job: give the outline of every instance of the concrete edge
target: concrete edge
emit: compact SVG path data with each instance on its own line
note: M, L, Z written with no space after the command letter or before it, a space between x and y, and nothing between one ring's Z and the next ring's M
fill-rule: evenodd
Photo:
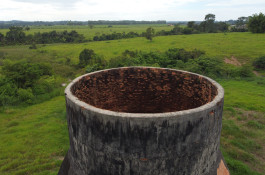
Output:
M194 113L200 112L213 107L217 104L222 103L224 96L224 90L220 84L213 80L208 77L194 73L186 71L174 69L165 68L149 67L136 66L132 67L123 67L108 69L97 71L80 76L75 79L67 86L65 90L65 97L74 103L78 106L82 106L83 109L86 109L93 112L111 116L127 117L144 118L155 118L174 117L181 116ZM105 71L107 71L119 69L127 69L130 68L153 68L167 70L181 72L190 74L198 76L206 79L212 83L213 85L217 87L217 92L219 93L215 96L214 100L206 104L196 108L185 110L173 112L159 113L133 113L117 112L98 108L94 106L88 104L80 100L72 94L71 89L72 86L81 79L86 76L98 73Z

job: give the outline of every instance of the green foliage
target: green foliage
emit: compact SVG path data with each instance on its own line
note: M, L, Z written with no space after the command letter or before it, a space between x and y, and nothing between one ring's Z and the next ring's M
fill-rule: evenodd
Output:
M39 32L34 34L33 39L36 43L42 44L51 43L80 43L85 41L85 39L83 35L82 34L78 34L75 30L73 30L70 32L69 32L65 30L62 32L58 32L54 30L53 31L41 33ZM30 42L29 40L28 42Z
M62 32L58 32L54 30L52 31L40 33L41 32L37 32L33 34L26 35L22 27L10 27L8 32L7 32L5 38L0 32L0 38L1 44L5 42L6 43L10 45L17 44L29 44L33 42L36 43L40 44L53 43L78 43L86 41L83 35L78 33L74 30L70 32L69 32L65 30ZM34 43L30 48L31 49L35 49Z
M264 33L265 31L265 15L262 13L258 14L260 15L254 14L253 16L249 17L249 21L248 24L249 30L253 33Z
M31 49L37 49L37 47L35 43L34 43L28 48Z
M214 58L205 57L201 57L199 58L194 60L190 60L187 65L187 69L190 71L205 75L212 77L212 78L221 77L223 76L222 67L223 69L223 64L222 60L221 60Z
M35 99L37 95L51 93L55 87L56 82L55 81L54 76L52 76L51 66L47 64L41 63L32 63L23 61L17 62L12 62L6 61L2 67L2 72L3 78L1 78L0 87L1 92L0 95L0 106L13 105L18 103L31 104L37 100Z
M96 57L96 55L94 51L95 50L89 49L84 49L79 55L79 65L80 67L84 67L89 64L92 59Z
M20 62L17 62L13 63L9 62L5 62L5 63L2 68L2 74L7 78L14 82L18 88L25 88L32 87L32 86L41 76L48 75L52 75L51 66L47 64L41 63L43 64L37 63L22 62L24 61Z
M90 64L86 66L85 70L86 70L87 73L94 72L94 71L101 70L108 67L107 63L108 65L108 63L105 59L97 55L95 57L90 60Z
M265 55L263 56L262 56L258 58L253 62L253 66L258 69L265 70Z
M24 43L26 38L26 34L24 32L22 27L17 27L13 26L8 29L11 30L6 33L6 37L5 38L7 43L10 44L20 44Z
M54 76L44 75L46 76L42 76L33 84L32 89L34 94L43 94L52 92L55 87L56 87L55 84L56 86L56 81Z
M152 40L155 35L155 30L151 27L147 28L146 31L145 36L147 40L148 38L148 40L152 41Z
M19 88L17 92L18 98L20 101L28 104L31 104L33 99L34 99L34 96L32 92L32 89L30 88L25 89Z
M252 67L247 65L243 65L242 67L237 67L232 65L228 65L224 63L222 59L218 59L213 57L209 57L205 56L205 52L197 49L190 51L184 49L174 48L169 48L165 53L153 51L149 52L125 50L121 56L111 58L108 62L102 58L96 55L87 62L86 72L91 72L103 69L110 68L120 67L135 66L151 66L155 65L161 67L175 68L179 68L193 72L201 74L214 78L235 78L240 77L244 78L253 77L254 75L252 72Z
M141 36L143 36L143 34L141 34L141 35L136 32L131 32L133 31L126 33L125 32L121 33L113 32L115 33L109 34L104 34L103 32L103 34L99 36L97 35L93 37L93 40L96 41L113 40L116 40L124 38L133 38Z
M5 37L1 32L0 35L0 46L5 44Z
M245 65L247 64L244 65L240 68L239 69L240 77L246 77L244 78L253 77L254 76L253 69L250 65Z
M0 78L0 106L3 106L13 104L17 102L17 89L18 89L16 85L11 81L5 78Z

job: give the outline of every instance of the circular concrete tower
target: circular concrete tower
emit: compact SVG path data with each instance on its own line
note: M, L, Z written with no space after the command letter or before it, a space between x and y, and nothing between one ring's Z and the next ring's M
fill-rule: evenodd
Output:
M70 148L62 164L59 174L84 175L217 175L224 175L229 174L219 150L222 121L223 100L224 94L223 88L217 83L209 78L193 73L171 69L144 67L125 67L99 71L80 76L67 86L65 93L70 144Z

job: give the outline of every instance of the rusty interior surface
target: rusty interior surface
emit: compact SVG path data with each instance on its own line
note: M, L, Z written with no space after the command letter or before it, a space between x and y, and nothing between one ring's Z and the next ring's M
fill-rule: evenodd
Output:
M155 113L172 112L190 109L198 107L212 101L217 94L217 88L208 80L200 76L173 70L154 68L133 67L131 68L125 68L108 70L93 74L84 77L73 85L71 90L73 94L81 100L89 104L98 108L119 112L136 113Z

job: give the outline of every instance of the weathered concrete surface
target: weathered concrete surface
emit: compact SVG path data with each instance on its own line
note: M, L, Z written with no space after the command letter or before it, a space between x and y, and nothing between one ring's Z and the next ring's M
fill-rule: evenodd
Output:
M115 175L176 175L180 174L193 175L216 175L221 159L219 151L224 91L221 86L211 79L198 75L182 71L167 69L132 67L107 70L85 75L74 80L66 89L66 100L68 124L70 143L70 148L59 173L68 172L68 174L79 175L87 174L92 175L110 174ZM104 96L105 91L101 89L106 85L114 85L105 88L107 95ZM76 96L83 97L84 102L78 99ZM156 106L159 110L152 108L152 103ZM123 88L124 85L132 87L127 88ZM130 97L130 95L135 96L135 99ZM124 104L119 100L125 100ZM87 81L93 85L85 83ZM155 85L151 85L153 80ZM83 89L86 93L81 93ZM147 98L142 97L147 94ZM164 99L166 104L162 104ZM130 109L130 105L135 106ZM150 112L155 109L155 113ZM128 75L123 73L127 71ZM81 90L80 94L76 92ZM100 97L100 100L94 99ZM157 102L153 99L159 99ZM182 107L173 107L177 105ZM135 114L132 109L136 110ZM151 81L147 80L151 77ZM147 104L147 107L142 105ZM93 96L93 98L86 97ZM101 109L97 107L106 108Z

